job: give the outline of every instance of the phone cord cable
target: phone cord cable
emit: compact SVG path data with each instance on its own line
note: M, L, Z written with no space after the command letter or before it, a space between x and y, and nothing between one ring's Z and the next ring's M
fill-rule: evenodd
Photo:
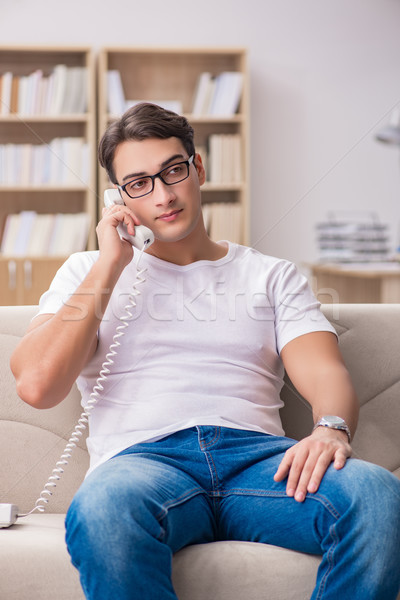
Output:
M104 389L104 384L111 372L111 368L113 364L119 348L121 344L120 340L124 336L125 331L133 317L133 311L136 306L136 297L141 293L137 287L146 281L144 274L147 268L139 269L140 261L147 244L145 244L139 254L136 267L137 273L133 288L129 295L128 302L124 309L123 315L119 319L122 323L117 326L116 330L95 384L90 395L87 403L68 441L62 454L35 503L35 506L28 512L24 514L19 514L18 518L26 517L36 511L43 513L47 506L70 458L88 424L89 418L92 411L98 402Z

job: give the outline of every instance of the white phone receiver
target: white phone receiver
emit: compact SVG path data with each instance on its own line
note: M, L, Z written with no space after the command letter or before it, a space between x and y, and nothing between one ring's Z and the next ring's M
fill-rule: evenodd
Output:
M150 246L154 241L154 234L149 228L143 225L135 225L135 235L133 236L129 234L125 224L121 223L117 226L117 230L121 238L131 243L136 249L141 250L146 244L146 247ZM104 203L107 208L115 204L124 205L124 203L120 195L119 190L115 188L106 189L104 193Z

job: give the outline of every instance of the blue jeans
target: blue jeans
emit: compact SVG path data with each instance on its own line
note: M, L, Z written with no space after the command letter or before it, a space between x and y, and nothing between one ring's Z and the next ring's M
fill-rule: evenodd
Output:
M93 600L177 600L171 581L171 562L173 553L188 545L221 540L242 540L266 543L322 556L312 599L337 600L394 600L400 588L400 481L388 471L360 460L350 459L341 471L329 468L317 493L308 495L302 504L285 494L285 482L276 483L272 478L284 453L295 442L290 439L228 428L201 426L184 430L156 442L139 444L127 449L96 469L87 477L73 500L66 519L67 543L73 563L80 573L82 587L87 598Z

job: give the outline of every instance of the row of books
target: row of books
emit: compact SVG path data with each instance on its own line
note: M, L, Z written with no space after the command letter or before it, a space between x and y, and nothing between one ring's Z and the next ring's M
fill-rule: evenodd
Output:
M6 216L1 243L1 254L5 256L37 256L68 256L74 252L86 250L90 225L90 217L86 212L70 214L63 213L51 214L39 214L34 211L23 211L17 214L10 214Z
M237 183L241 183L243 179L241 141L240 134L212 134L208 139L207 164L207 180L213 183L228 184Z
M226 71L214 77L210 72L203 72L198 79L193 101L192 112L193 116L208 116L229 117L234 115L238 110L242 94L243 84L243 76L242 72Z
M45 185L66 186L80 186L87 185L90 170L89 161L89 151L87 142L82 138L55 138L48 144L6 144L0 145L0 185L9 186L41 186Z
M66 186L78 186L87 185L90 170L88 145L83 138L56 138L48 144L0 144L0 185L7 186L41 186L45 185ZM207 146L200 146L195 149L201 154L206 169L207 181L224 184L241 183L243 176L242 163L241 140L239 134L214 134L209 137Z
M227 117L233 116L238 110L242 94L243 84L243 74L239 72L226 72L214 76L206 71L199 76L194 95L192 110L193 116L204 116ZM131 106L140 101L126 98L120 72L116 69L112 69L107 72L107 86L108 112L113 115L120 115ZM147 99L147 100L179 114L183 113L183 106L180 100Z
M387 225L379 223L377 220L361 220L331 220L317 224L317 239L319 254L319 261L324 262L372 262L388 260L390 255L390 238Z
M207 232L214 241L227 240L239 243L243 243L243 238L242 233L243 229L242 224L242 208L239 203L229 202L216 202L204 204L202 208L204 221Z
M34 115L45 115L49 116L71 114L81 114L87 111L87 68L82 66L68 67L63 64L55 65L53 71L47 75L39 68L27 76L18 76L9 71L0 74L0 115L20 114L25 116Z

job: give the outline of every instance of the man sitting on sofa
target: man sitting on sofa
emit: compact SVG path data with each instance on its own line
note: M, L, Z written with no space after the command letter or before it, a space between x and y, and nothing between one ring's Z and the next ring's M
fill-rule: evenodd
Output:
M312 599L395 600L400 587L400 482L385 469L349 457L358 414L358 402L338 349L336 334L322 314L306 282L293 265L230 242L213 242L208 236L202 219L200 186L205 182L205 170L193 142L193 129L184 118L146 102L131 109L105 132L99 148L100 161L125 203L105 209L97 230L100 251L74 254L60 270L41 300L40 310L11 359L20 397L33 406L47 409L63 400L77 377L84 404L88 403L135 279L137 268L145 269L123 337L119 338L97 392L98 402L90 416L88 446L91 458L90 472L74 498L66 519L67 545L87 599L177 600L171 581L171 555L187 545L218 540L246 540L272 544L322 556ZM301 394L311 403L316 427L299 443L284 436L279 417L284 367ZM123 222L131 235L140 223L152 228L156 241L141 254L118 235L117 226Z

